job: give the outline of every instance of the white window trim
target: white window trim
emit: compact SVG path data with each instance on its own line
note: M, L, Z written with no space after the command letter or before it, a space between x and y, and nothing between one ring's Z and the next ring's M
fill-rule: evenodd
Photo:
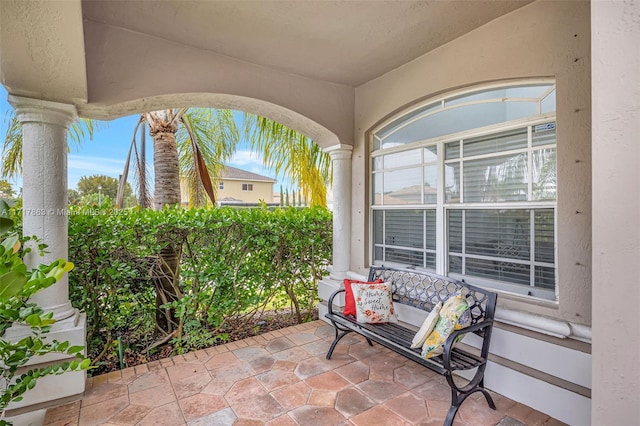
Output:
M466 139L484 136L499 132L513 130L529 126L533 126L556 120L556 113L546 113L534 118L519 119L504 123L477 128L466 131L458 132L443 136L436 137L431 139L420 140L392 148L373 150L373 144L371 144L369 157L374 158L380 156L387 155L412 149L423 148L435 145L439 143L451 142L457 139ZM448 161L456 161L454 160L445 160Z
M518 129L527 127L528 147L508 152L532 152L531 131L536 125L552 121L556 122L556 111L531 118L520 119L413 142L390 148L374 150L374 140L378 140L381 145L386 138L394 133L390 133L383 138L376 136L377 132L395 121L421 108L439 101L445 106L445 100L481 90L489 90L518 85L553 84L541 98L538 104L538 114L542 101L556 88L554 79L530 80L515 80L496 85L478 86L459 91L447 93L444 97L428 100L407 110L402 111L387 120L371 131L369 139L369 154L368 158L369 182L369 258L372 264L380 264L375 260L375 248L382 245L375 243L374 226L374 212L381 210L429 210L435 208L436 214L436 274L447 275L449 249L446 245L446 210L451 209L486 209L493 210L502 208L533 209L554 208L554 228L555 290L550 290L537 287L514 284L477 277L468 277L455 273L448 273L453 278L472 280L474 284L489 287L502 293L511 294L529 299L539 299L545 302L558 301L559 264L558 253L557 200L549 201L523 201L503 203L444 203L444 188L445 184L444 167L447 162L461 162L460 174L462 179L462 163L471 159L495 156L495 154L487 154L464 158L461 145L460 158L451 160L444 159L444 145L450 142ZM437 200L435 204L374 205L375 198L373 193L374 175L386 172L414 167L421 168L424 175L424 164L422 156L420 164L373 171L373 160L380 156L428 147L434 145L438 146L437 175ZM442 108L435 111L418 115L402 125L398 129L428 115L439 113L446 109ZM490 103L486 101L474 101L458 104L449 108L478 103ZM557 144L535 146L535 150L553 147L557 149ZM408 247L407 249L425 253L433 251L423 248L418 250ZM385 265L394 266L407 266L384 260ZM533 183L530 175L527 193L531 193ZM384 182L381 191L384 204ZM383 226L383 243L385 240L385 227ZM529 163L529 174L534 173ZM463 200L463 187L459 198ZM532 262L531 275L535 273ZM531 238L531 244L535 244L535 239ZM516 98L523 100L532 100L527 98Z
M440 103L442 109L446 100L464 95L469 94L483 90L487 91L516 86L531 85L543 85L547 84L556 85L556 80L553 78L534 78L530 79L516 79L504 80L490 84L484 85L477 85L463 88L449 92L437 97L431 98L416 104L407 109L402 110L392 116L371 130L370 146L369 152L374 152L374 139L382 140L376 134L390 124L398 119L414 112L429 105ZM554 90L551 88L539 98L540 103ZM447 138L453 135L444 135L443 138ZM418 117L423 117L429 114L423 114ZM443 110L438 108L437 113Z

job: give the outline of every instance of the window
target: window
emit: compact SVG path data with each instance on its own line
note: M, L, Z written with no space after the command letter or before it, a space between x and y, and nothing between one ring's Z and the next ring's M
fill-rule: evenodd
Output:
M374 263L396 264L424 268L465 280L470 283L514 293L556 300L556 189L555 86L552 81L539 83L487 88L441 98L410 111L374 132L371 154L372 259Z
M253 191L253 184L247 183L243 183L242 186L242 191Z
M218 184L218 188L219 190L223 190L224 188L224 181L220 181Z

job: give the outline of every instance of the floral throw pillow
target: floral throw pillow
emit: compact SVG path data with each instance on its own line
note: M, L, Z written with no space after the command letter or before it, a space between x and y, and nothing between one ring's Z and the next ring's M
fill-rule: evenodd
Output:
M421 354L423 358L430 358L442 354L444 350L444 344L451 332L468 327L471 323L471 314L466 299L460 294L456 294L447 300L440 311L438 320L433 330L427 338L423 345Z
M398 321L394 310L391 289L392 284L389 281L384 283L352 284L356 310L356 320L361 323L375 323L396 322Z
M345 297L345 306L343 311L343 315L348 316L346 315L356 316L356 310L353 292L352 288L352 284L360 284L381 283L384 281L380 279L372 282L361 281L348 279L344 279Z

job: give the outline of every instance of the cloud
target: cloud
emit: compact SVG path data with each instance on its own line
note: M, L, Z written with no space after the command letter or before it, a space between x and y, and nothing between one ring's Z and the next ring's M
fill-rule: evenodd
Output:
M93 156L68 155L68 187L73 188L77 187L77 183L82 176L101 175L105 175L117 178L122 174L125 160Z
M231 160L227 163L234 167L242 169L250 172L277 179L274 170L265 168L262 163L262 154L248 150L237 150Z
M121 174L123 170L125 162L124 160L100 157L88 156L68 155L68 167L69 171L88 171L92 174L100 174L113 175L117 176Z
M237 150L233 157L229 163L240 166L251 165L261 165L262 161L262 156L258 153L253 152L249 150Z

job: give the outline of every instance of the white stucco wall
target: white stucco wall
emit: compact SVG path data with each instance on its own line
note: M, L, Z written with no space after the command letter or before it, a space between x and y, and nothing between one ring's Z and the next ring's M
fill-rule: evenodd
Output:
M89 21L85 27L85 44L101 54L89 57L87 64L88 85L91 89L89 104L78 106L79 115L93 118L110 119L119 116L171 107L210 107L242 110L270 118L310 137L323 148L340 143L351 143L353 133L354 89L349 86L306 78L235 59L227 56L116 27ZM125 45L127 50L119 48Z
M531 4L493 21L375 80L356 88L355 141L353 156L353 177L351 269L362 274L370 264L368 244L368 163L367 132L394 114L419 101L457 88L491 81L532 77L555 77L557 85L558 214L558 252L559 304L548 302L533 303L504 295L499 296L499 306L587 325L591 323L591 236L590 67L590 11L588 2L539 2Z
M640 421L640 337L638 311L640 302L640 174L640 1L592 1L592 25L593 85L593 240L593 382L592 425L637 425Z
M60 102L69 104L87 102L87 85L82 28L78 24L82 18L81 1L49 2L23 1L0 1L0 60L0 79L9 93L16 96ZM41 44L46 39L46 45Z
M242 201L246 203L257 203L261 201L268 203L273 203L273 183L247 180L232 180L224 179L224 189L217 189L217 197L220 200L226 197L231 197ZM253 185L253 189L250 191L243 191L242 186L244 184L249 184Z

